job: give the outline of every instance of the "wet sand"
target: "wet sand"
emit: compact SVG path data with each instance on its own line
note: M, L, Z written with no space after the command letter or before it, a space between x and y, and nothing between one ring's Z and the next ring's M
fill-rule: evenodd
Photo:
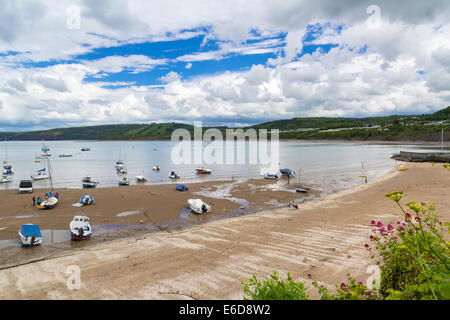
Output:
M289 210L285 207L227 219L217 220L186 229L152 233L110 241L78 250L72 250L54 258L0 270L0 298L5 299L215 299L242 299L242 286L239 281L254 275L265 279L274 269L284 273L289 271L295 279L309 282L307 277L308 272L331 288L345 280L348 271L360 281L368 280L367 266L374 264L364 246L370 234L370 221L374 219L393 224L403 216L393 202L385 198L383 194L397 190L404 190L405 196L403 202L418 201L435 202L437 211L443 221L450 221L450 173L439 165L434 168L428 163L409 164L404 162L401 167L409 167L406 171L393 170L383 178L358 187L301 204L299 210ZM69 290L66 285L67 278L66 269L72 265L78 265L81 270L81 290ZM136 218L131 215L119 218L134 222ZM233 197L245 198L241 190ZM126 210L117 208L114 212L133 210L127 206ZM219 205L214 211L221 211Z
M181 192L175 190L175 184L157 185L145 185L88 189L55 189L60 195L60 200L56 208L46 210L33 207L32 197L44 197L48 189L36 189L33 194L18 194L15 190L0 191L0 202L4 204L0 214L0 268L12 266L46 258L73 249L78 249L119 238L141 235L152 232L170 232L205 223L209 221L254 213L265 209L285 206L292 200L302 201L320 195L313 190L307 195L294 192L294 184L287 185L285 178L277 181L259 179L258 180L211 181L189 184L189 191ZM69 224L75 214L82 212L90 218L93 234L91 240L80 243L70 241ZM39 224L44 237L43 246L29 250L20 245L17 233L23 223ZM187 203L188 198L201 198L212 207L212 213L205 215L192 214ZM95 197L95 204L78 208L73 206L85 192Z

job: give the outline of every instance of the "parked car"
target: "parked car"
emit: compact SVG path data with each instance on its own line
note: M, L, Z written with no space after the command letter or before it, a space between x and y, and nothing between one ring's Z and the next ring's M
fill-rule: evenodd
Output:
M30 180L21 180L19 186L19 193L32 193L33 191L32 181Z

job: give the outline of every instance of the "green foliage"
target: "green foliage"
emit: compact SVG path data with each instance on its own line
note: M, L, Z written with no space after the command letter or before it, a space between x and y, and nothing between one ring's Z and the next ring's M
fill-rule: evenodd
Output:
M337 286L334 294L327 289L323 286L319 285L317 281L313 281L313 286L318 289L319 294L322 300L380 300L383 298L379 294L377 290L370 289L365 285L361 282L358 282L347 273L347 283L344 282Z
M287 279L284 281L279 278L277 271L274 271L270 278L262 281L259 280L254 276L246 281L240 281L244 285L243 289L244 293L244 299L263 300L308 300L309 296L305 292L307 288L305 287L304 283L294 281L289 273L287 273Z
M450 273L450 255L449 244L445 240L443 233L445 224L440 223L433 204L410 202L406 203L407 211L400 203L403 196L402 190L384 195L396 203L404 214L404 220L397 222L396 228L390 224L385 227L381 221L372 221L373 233L371 239L375 244L375 248L380 259L377 263L381 271L380 294L387 299L417 300L426 299L447 299L450 295L449 289Z
M319 284L315 279L312 284L317 290L322 300L440 300L445 299L450 300L450 242L445 242L444 231L450 234L450 222L442 223L435 212L435 204L410 202L406 203L407 211L400 203L403 197L403 191L396 191L385 195L385 196L395 202L403 213L404 217L403 221L397 221L396 227L390 224L386 226L380 221L372 221L371 224L373 233L370 238L374 245L365 244L365 246L376 260L381 272L380 286L372 290L362 283L357 281L348 274L347 282L337 286L334 293ZM305 284L301 282L294 282L289 273L286 281L280 280L276 270L270 278L261 282L254 276L249 280L240 282L244 285L244 294L246 299L272 299L281 300L294 299L303 300L308 299Z

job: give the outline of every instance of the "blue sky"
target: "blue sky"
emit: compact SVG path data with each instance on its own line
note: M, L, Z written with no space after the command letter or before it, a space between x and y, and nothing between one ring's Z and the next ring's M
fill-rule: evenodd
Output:
M19 3L8 0L0 0L2 5L0 32L0 130L30 130L61 126L72 126L114 123L188 122L203 121L207 124L239 126L286 118L316 116L378 116L392 114L420 114L438 110L446 106L450 97L450 60L450 33L447 20L449 11L444 0L433 4L379 1L379 17L368 11L369 2L348 0L340 2L326 1L322 3L249 0L244 4L237 0L228 2L193 0L188 5L169 0L161 3L138 0L128 2L123 0L99 1L27 1Z

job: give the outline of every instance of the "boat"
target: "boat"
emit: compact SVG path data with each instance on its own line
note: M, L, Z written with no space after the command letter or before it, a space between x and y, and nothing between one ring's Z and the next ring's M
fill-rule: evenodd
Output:
M192 211L199 214L205 214L209 212L211 212L211 207L204 202L200 199L188 199L188 203Z
M10 175L15 174L12 171L12 165L8 164L8 160L7 143L7 139L5 136L5 158L3 168L4 169L3 174Z
M117 168L117 173L120 174L126 174L127 173L127 169L123 167L124 168Z
M13 180L13 176L8 174L2 174L2 176L0 176L0 183L5 183L12 182Z
M182 191L180 192L184 191L188 191L190 189L184 185L176 185L176 190L178 191Z
M123 161L121 160L119 160L115 162L115 166L117 169L124 168L125 166Z
M264 179L276 180L279 179L278 175L274 174L267 173L265 174L264 175Z
M96 186L100 183L98 182L92 181L91 177L87 176L82 179L82 187L85 188L96 188Z
M309 193L307 192L311 189L310 188L300 185L296 185L295 188L296 188L296 192L307 193Z
M199 174L211 174L212 172L212 170L210 169L208 169L204 167L198 167L200 168L196 168L196 173Z
M90 219L82 213L78 214L80 215L75 215L69 226L71 234L71 239L74 240L83 240L90 239L92 233L92 229L89 222Z
M118 181L119 186L128 186L130 182L129 183L129 179L125 176L121 176Z
M59 154L59 157L72 157L72 154Z
M172 179L179 179L180 178L176 173L172 171L169 175L169 178Z
M159 165L155 165L157 166L153 166L152 170L155 171L160 171L160 169Z
M39 180L46 179L50 177L48 173L47 173L45 168L39 170L37 170L36 173L32 174L31 177L32 180Z
M85 194L80 198L79 203L83 205L91 205L95 204L95 200L92 195L87 194Z
M43 152L42 156L47 157L51 156L49 147L45 145L44 140L42 140L42 146L41 151Z
M284 169L280 169L281 174L284 175L291 176L295 176L295 172L290 169L286 168Z
M38 225L28 224L23 224L19 231L19 236L23 246L37 246L42 244L43 237Z
M90 151L90 148L86 147L82 147L84 148L81 148L81 151L85 152L86 151Z
M139 182L145 182L147 181L147 177L146 179L143 175L139 175L135 177L138 183Z
M18 192L21 193L31 193L33 192L33 188L32 181L28 180L21 180L19 185L19 189Z
M46 195L46 198L41 204L37 206L37 208L42 209L52 209L56 207L58 203L59 199L59 193L54 193L52 190L50 193Z

